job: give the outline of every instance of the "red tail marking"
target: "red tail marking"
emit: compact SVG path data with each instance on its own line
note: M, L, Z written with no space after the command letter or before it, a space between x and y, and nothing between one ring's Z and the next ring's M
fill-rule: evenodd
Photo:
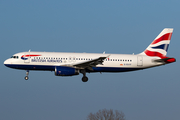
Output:
M172 59L169 59L165 62L170 63L175 62L177 60L174 58L170 58Z
M169 33L165 34L159 38L153 41L151 44L155 44L161 41L170 40L172 35L172 33Z
M167 58L167 57L162 54L158 52L157 52L146 50L144 52L147 56L151 56L156 57L156 56L162 58L160 59Z

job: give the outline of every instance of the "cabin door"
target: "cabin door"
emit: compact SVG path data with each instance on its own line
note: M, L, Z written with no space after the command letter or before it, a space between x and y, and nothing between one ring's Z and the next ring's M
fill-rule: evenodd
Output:
M138 56L137 59L137 66L143 66L143 57L142 56Z

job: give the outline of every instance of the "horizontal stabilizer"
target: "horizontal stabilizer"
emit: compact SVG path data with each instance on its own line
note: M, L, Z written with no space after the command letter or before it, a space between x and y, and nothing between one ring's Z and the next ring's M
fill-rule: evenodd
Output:
M159 59L153 61L155 62L168 63L176 62L176 59L174 58L165 58L163 59Z

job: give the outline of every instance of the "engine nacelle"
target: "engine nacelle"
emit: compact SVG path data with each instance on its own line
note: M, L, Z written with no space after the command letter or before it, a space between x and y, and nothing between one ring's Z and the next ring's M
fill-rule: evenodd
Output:
M55 68L55 75L58 76L69 76L78 75L79 74L79 70L78 70L74 68L62 66L58 66L56 67Z

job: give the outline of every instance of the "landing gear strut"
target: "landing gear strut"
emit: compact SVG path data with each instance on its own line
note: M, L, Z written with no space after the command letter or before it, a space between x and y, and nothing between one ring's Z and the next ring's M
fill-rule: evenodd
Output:
M25 80L28 80L29 79L28 74L29 76L29 70L27 70L26 73Z
M79 71L83 74L82 80L83 82L87 82L88 81L88 77L86 75L86 71L84 70Z

